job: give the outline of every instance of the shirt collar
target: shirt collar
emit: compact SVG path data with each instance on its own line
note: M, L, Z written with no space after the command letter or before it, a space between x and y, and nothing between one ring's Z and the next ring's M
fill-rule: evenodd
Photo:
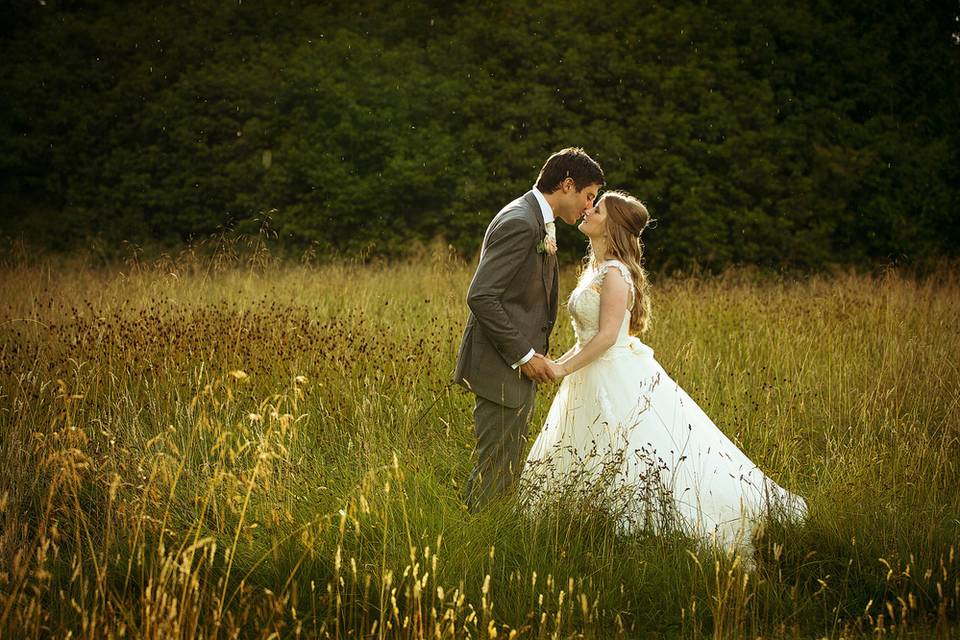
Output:
M540 206L545 225L555 221L555 216L551 207L544 195L535 185L532 190Z

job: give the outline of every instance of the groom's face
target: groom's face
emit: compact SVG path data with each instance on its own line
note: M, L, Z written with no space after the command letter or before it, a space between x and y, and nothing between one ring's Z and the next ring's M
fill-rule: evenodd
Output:
M600 189L600 184L591 184L578 191L573 179L567 178L562 185L562 203L556 214L567 224L574 225L585 212L592 207Z

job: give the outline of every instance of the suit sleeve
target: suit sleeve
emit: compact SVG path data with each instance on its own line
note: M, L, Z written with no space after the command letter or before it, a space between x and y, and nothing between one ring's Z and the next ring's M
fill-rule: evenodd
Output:
M467 293L467 303L486 336L507 364L517 363L534 348L521 334L503 308L502 301L503 294L518 272L530 251L535 250L537 232L521 219L506 220L491 232L476 272Z

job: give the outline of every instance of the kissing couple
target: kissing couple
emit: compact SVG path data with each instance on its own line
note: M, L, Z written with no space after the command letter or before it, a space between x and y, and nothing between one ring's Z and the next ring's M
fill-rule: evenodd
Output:
M466 296L470 312L458 354L453 380L475 394L475 463L465 489L465 501L471 513L520 484L522 500L532 509L569 496L572 489L611 510L621 531L679 529L689 536L713 541L724 549L749 548L754 524L773 509L794 520L806 516L806 502L769 479L713 422L653 357L653 350L638 338L649 326L651 311L647 274L644 268L641 236L651 218L642 201L622 191L606 190L602 167L580 148L565 148L547 158L532 189L501 209L486 229L478 265ZM577 341L559 359L549 359L549 339L557 316L559 282L555 220L577 227L590 240L585 266L567 303ZM523 456L538 384L562 379L543 426L524 460Z

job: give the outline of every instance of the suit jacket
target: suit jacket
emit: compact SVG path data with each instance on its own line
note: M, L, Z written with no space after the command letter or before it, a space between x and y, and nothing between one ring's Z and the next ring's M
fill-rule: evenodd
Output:
M479 264L468 291L467 300L470 312L460 347L453 380L481 397L508 407L519 407L534 389L535 383L510 366L525 356L532 349L545 355L549 349L549 337L556 320L558 291L558 269L556 256L536 251L546 234L541 208L532 190L503 208L489 224L482 245Z

